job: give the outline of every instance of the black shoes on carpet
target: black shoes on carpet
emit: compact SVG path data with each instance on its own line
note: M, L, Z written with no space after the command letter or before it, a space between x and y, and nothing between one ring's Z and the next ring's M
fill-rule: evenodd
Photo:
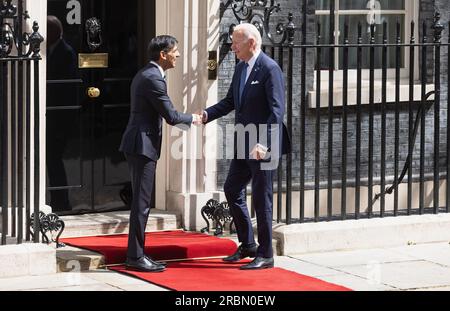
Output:
M142 257L138 259L127 258L125 265L129 268L135 270L146 272L161 272L165 270L166 268L166 264L152 260L152 259L145 255L145 256Z
M223 261L231 263L236 262L248 257L255 258L253 261L248 264L244 265L239 268L242 270L252 270L272 268L274 267L274 261L273 257L267 258L257 256L257 246L251 247L247 247L240 245L237 250L233 255L223 258Z

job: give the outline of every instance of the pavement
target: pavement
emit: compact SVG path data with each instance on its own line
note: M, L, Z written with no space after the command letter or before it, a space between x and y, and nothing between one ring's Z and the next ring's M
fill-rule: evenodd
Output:
M360 249L356 250L301 254L293 256L275 256L275 266L344 286L357 291L450 291L450 242L399 246L401 247ZM34 276L0 279L0 291L167 291L163 288L128 276L106 270L60 273L44 276Z

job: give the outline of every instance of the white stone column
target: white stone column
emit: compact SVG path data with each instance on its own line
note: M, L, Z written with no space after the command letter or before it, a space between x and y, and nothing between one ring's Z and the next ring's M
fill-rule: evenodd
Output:
M217 81L208 80L207 60L209 50L218 50L219 42L219 14L220 2L213 0L167 0L156 2L156 35L167 34L175 36L179 42L179 48L181 55L176 68L169 71L168 78L169 94L177 110L189 113L198 112L217 102ZM172 127L166 125L164 129L164 146L161 159L158 163L157 182L157 205L165 201L166 210L179 212L182 216L182 225L188 230L197 230L205 226L200 210L208 200L214 197L220 201L224 198L216 190L216 148L210 143L216 139L216 126L213 124L206 127L193 127L187 132L174 131ZM202 137L205 129L209 132L207 140ZM179 152L181 156L177 158L174 150ZM209 149L203 152L205 145ZM160 197L165 194L165 200Z
M40 90L39 88L40 116L40 186L40 203L41 209L46 213L51 213L51 208L45 205L46 185L46 137L45 133L46 129L46 54L46 40L41 45L41 50L40 54L42 59L39 63L39 82ZM47 29L47 0L26 0L24 3L24 10L28 11L30 17L24 25L24 32L32 33L33 22L37 20L39 27L39 32L45 40ZM31 158L34 159L34 147L31 150ZM32 121L31 128L34 129L33 120L33 116ZM35 85L32 78L31 86ZM32 172L34 172L34 167L32 163ZM30 94L33 94L33 86ZM36 145L33 141L32 146ZM35 112L32 111L32 117ZM32 140L34 136L32 133ZM34 197L32 193L31 198Z

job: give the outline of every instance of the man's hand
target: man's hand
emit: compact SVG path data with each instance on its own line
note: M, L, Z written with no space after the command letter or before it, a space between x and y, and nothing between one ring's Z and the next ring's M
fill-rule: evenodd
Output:
M206 111L202 111L201 114L202 118L202 122L205 124L206 124L208 119L208 115Z
M192 115L193 119L192 124L196 125L199 126L197 125L201 125L203 124L202 115L200 114L194 114Z
M263 160L266 156L268 149L268 148L260 144L255 145L255 146L250 154L250 157L251 155L253 159L258 160Z

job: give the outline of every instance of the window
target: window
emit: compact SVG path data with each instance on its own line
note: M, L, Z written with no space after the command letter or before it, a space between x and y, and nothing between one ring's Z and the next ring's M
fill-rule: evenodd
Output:
M336 28L335 44L344 44L344 25L346 22L349 26L349 43L356 43L358 35L358 24L361 23L363 44L370 43L371 32L370 27L373 22L375 25L375 43L383 43L383 22L387 23L388 42L393 43L397 41L396 29L397 21L399 21L401 26L401 40L404 44L406 34L405 32L407 16L406 0L335 0L335 30ZM330 35L329 31L330 25L330 0L316 0L316 10L317 22L322 25L321 36L321 44L329 44L330 40ZM356 48L349 49L349 69L356 69ZM395 68L395 48L388 48L388 68ZM325 48L321 62L322 69L329 69L329 58L330 50ZM337 48L335 62L337 71L343 67L343 59L341 51ZM375 68L381 68L382 60L381 53L375 53ZM369 59L365 57L362 65L363 69L369 69ZM402 50L402 58L401 67L404 67L404 53ZM414 1L408 0L409 3Z
M346 22L349 26L349 44L356 44L358 36L358 23L362 24L362 44L369 44L371 35L370 28L371 24L375 24L375 43L383 43L383 23L387 22L388 43L395 43L397 39L397 20L401 25L400 38L402 43L409 43L411 30L411 21L416 21L415 36L417 43L418 37L418 0L335 0L335 14L334 18L335 38L334 44L344 44L344 26ZM330 0L316 0L316 22L321 24L321 44L330 44ZM330 48L322 48L320 63L321 73L322 87L321 91L322 105L327 104L328 92L328 84L330 64ZM343 48L336 48L334 60L334 81L336 98L340 98L338 93L342 92L339 87L343 74ZM349 88L356 88L357 48L349 48ZM396 56L396 47L388 47L388 54L388 93L392 93L390 89L395 78ZM401 53L400 74L402 79L401 84L407 85L409 76L409 48L401 47ZM370 62L368 48L363 48L362 69L363 88L368 87ZM376 85L380 84L378 80L381 79L382 57L381 48L377 47L375 51L375 73ZM353 90L349 90L349 105L353 105L356 100ZM315 96L310 96L311 107L315 106ZM416 49L415 67L418 68L418 50ZM419 78L419 70L415 70L415 80ZM407 95L406 88L404 92L402 87L402 98Z

